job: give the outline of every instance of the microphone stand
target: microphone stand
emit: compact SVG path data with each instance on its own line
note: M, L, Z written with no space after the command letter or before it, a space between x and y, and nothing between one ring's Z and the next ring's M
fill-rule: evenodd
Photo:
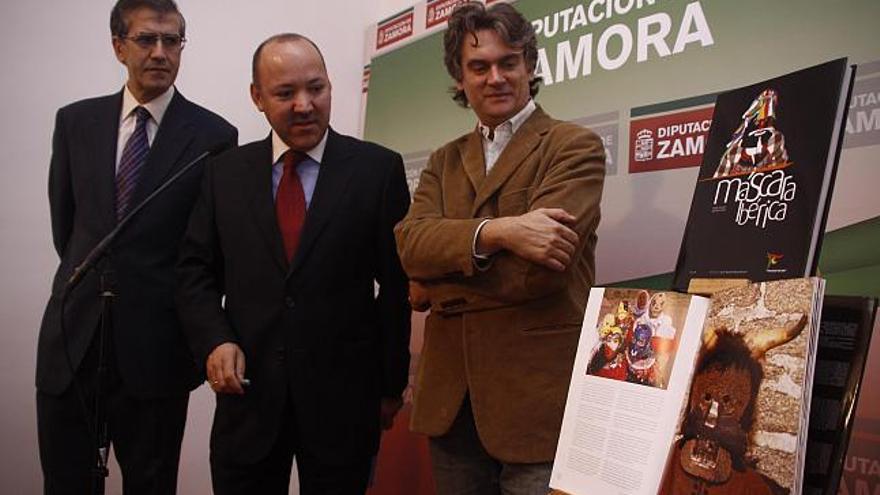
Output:
M95 392L93 416L93 439L96 456L92 477L92 493L96 495L105 494L105 480L109 473L107 466L110 444L103 389L107 384L109 340L112 334L112 300L116 296L112 270L105 270L101 277L99 296L102 302L101 322L99 327L97 375L95 379ZM65 303L69 295L80 283L86 274L90 271L104 258L115 241L131 222L133 218L159 195L210 154L212 150L208 150L199 155L170 177L141 202L124 215L113 230L100 241L74 270L63 289L60 297L61 331L68 363L80 401L85 408L84 396L77 381L76 372L71 359L64 322ZM89 422L88 413L85 420Z
M104 257L110 246L136 215L156 197L178 180L182 176L211 153L210 149L202 153L169 178L141 202L132 209L119 221L114 229L108 234L91 250L83 261L75 268L64 289L65 292L70 292L80 283L84 275L88 273L100 259Z
M107 269L101 275L99 296L101 300L102 308L98 339L98 363L95 384L94 408L93 412L95 429L93 440L93 446L97 454L96 463L93 474L93 491L95 495L105 494L105 480L109 474L107 466L110 445L104 393L104 388L109 385L107 356L109 349L109 341L112 334L112 316L111 312L112 300L115 296L115 282L112 270Z

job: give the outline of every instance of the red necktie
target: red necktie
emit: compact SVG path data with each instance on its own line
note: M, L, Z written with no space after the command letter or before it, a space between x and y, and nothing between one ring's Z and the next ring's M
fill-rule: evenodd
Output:
M292 260L298 246L303 225L305 221L306 211L305 197L301 182L296 170L297 165L307 158L301 153L290 150L285 153L283 160L283 174L276 193L275 209L279 228L282 235L285 251L288 262Z

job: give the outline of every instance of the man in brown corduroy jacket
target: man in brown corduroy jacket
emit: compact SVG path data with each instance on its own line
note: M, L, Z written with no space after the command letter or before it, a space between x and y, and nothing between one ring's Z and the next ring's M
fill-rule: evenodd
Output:
M395 230L401 261L411 281L411 300L415 309L432 309L426 321L425 339L415 392L411 429L429 435L434 475L439 494L482 493L546 494L588 290L594 280L594 254L606 155L599 137L588 129L551 118L533 100L539 81L533 77L537 56L535 33L526 19L508 4L500 3L488 8L474 1L458 8L452 15L444 41L446 67L455 82L455 100L473 110L479 122L475 130L434 151L421 178L408 214Z

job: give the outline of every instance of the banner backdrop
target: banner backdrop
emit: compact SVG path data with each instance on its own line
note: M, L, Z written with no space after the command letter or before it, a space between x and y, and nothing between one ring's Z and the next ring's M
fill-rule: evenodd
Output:
M602 206L603 218L599 231L597 282L603 284L667 273L673 269L711 116L713 94L843 56L860 65L828 228L833 232L880 217L880 196L874 192L880 176L876 160L880 138L880 61L880 39L875 21L880 17L880 2L869 0L832 3L789 1L594 0L590 1L521 0L515 4L536 25L540 50L537 72L545 81L536 99L551 115L590 126L602 136L609 151L608 175ZM412 187L431 150L474 127L473 113L452 103L448 91L451 82L442 64L442 23L436 23L437 10L444 15L455 1L421 3L379 24L377 50L370 64L363 136L404 153ZM880 295L879 276L864 289ZM831 276L830 292L835 292L835 278ZM877 275L878 258L871 260Z
M520 0L514 4L535 25L540 50L536 72L544 81L536 100L550 115L590 127L603 138L608 156L597 256L597 284L625 283L632 286L667 287L677 257L717 93L841 57L859 65L820 264L821 275L828 279L828 293L880 296L880 106L880 2L869 0L826 2L738 0ZM431 151L454 138L473 129L476 123L473 113L454 104L448 89L453 85L442 63L442 29L457 0L427 0L381 22L369 32L373 44L364 73L364 137L403 153L412 190ZM880 459L880 449L873 445L861 458ZM872 481L869 493L880 492L879 484Z

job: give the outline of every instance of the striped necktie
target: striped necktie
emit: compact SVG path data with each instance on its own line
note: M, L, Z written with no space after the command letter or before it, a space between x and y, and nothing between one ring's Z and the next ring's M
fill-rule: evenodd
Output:
M134 110L137 119L134 131L126 143L121 156L116 176L116 208L117 220L122 219L127 212L137 186L138 180L150 148L146 130L147 123L151 116L148 110L141 106L137 106Z

